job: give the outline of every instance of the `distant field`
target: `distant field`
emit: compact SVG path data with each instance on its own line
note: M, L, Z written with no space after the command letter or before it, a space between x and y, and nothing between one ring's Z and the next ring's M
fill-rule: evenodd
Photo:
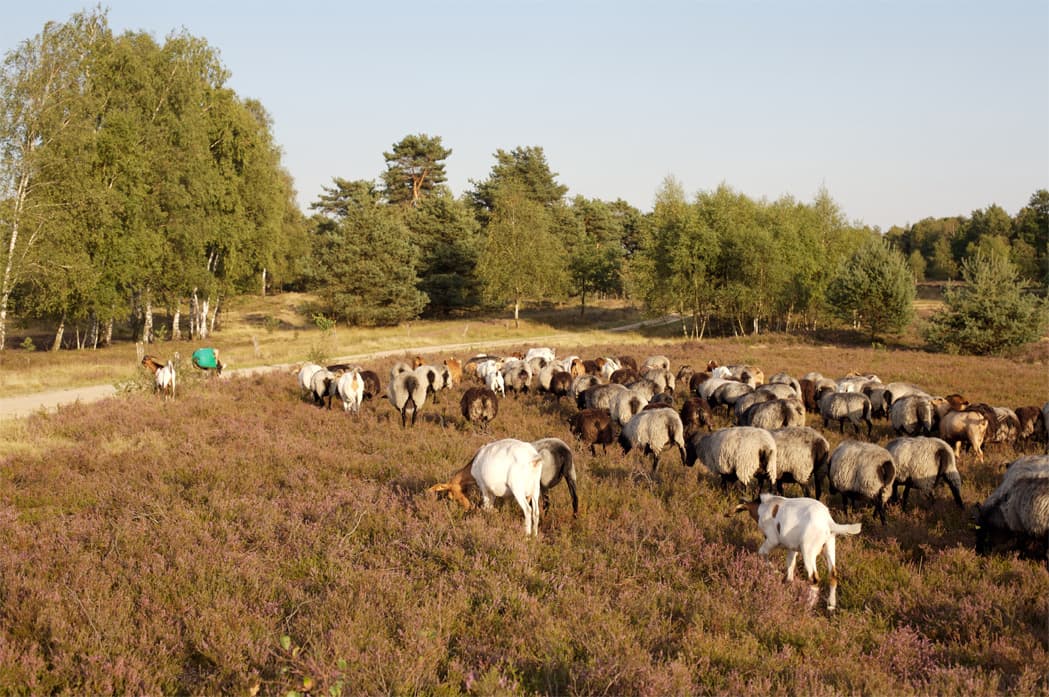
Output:
M862 522L861 536L839 541L839 611L804 610L805 583L784 584L782 551L766 567L754 554L762 538L750 519L730 514L743 492L723 489L700 467L686 470L673 452L662 457L655 477L647 460L612 447L593 455L573 441L564 420L575 408L534 394L504 399L489 434L478 433L458 416L459 387L424 407L415 429L405 429L385 399L366 404L360 419L303 400L290 373L272 373L219 381L188 378L173 403L155 398L136 377L124 396L1 425L0 456L0 692L186 694L690 694L1043 694L1049 691L1049 575L1045 564L1003 549L988 558L974 554L970 506L988 495L1017 451L992 445L983 464L966 453L960 461L966 510L958 510L943 487L905 512L893 505L885 527L868 510L845 516L830 499L836 520ZM1002 358L948 357L905 348L845 347L775 335L687 343L675 338L607 335L590 331L557 346L559 355L668 355L673 365L744 362L775 372L871 373L998 405L1042 404L1049 396L1044 363ZM480 445L503 436L531 440L556 436L572 445L580 473L581 515L573 520L565 486L555 489L537 541L523 539L521 511L511 502L486 515L428 495L425 489L465 464ZM382 342L338 330L336 341L289 327L264 344L259 361L294 362L313 350L332 356ZM478 334L478 346L513 335L504 323L414 324L397 330L405 346ZM247 364L251 338L230 340L229 351ZM385 380L396 356L368 362ZM874 439L884 444L891 435L886 422L875 422ZM564 329L555 322L528 324L539 335ZM825 434L834 446L844 438L833 428Z

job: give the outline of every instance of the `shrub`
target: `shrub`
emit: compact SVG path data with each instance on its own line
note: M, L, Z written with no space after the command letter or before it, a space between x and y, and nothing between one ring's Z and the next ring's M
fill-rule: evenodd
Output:
M910 322L913 314L912 304L915 296L914 272L900 253L878 238L872 238L858 249L843 265L832 280L827 293L834 314L843 320L868 329L872 341L885 332L898 333Z

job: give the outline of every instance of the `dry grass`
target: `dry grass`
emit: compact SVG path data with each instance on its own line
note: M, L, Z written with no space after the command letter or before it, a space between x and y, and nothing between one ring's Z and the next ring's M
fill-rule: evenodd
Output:
M667 455L654 479L646 462L613 449L595 456L574 447L581 474L581 516L572 519L566 490L555 490L538 540L524 539L521 513L513 503L484 515L426 495L425 488L461 467L480 445L498 437L571 439L564 420L572 408L534 395L505 399L488 436L460 423L457 390L426 406L416 428L404 430L386 400L368 404L359 420L313 406L299 395L292 375L278 373L226 380L188 380L177 401L165 403L144 390L3 425L0 484L0 693L288 694L695 694L1032 694L1049 692L1049 576L1045 564L1008 554L976 556L968 518L941 489L933 501L904 512L892 507L886 527L864 511L862 534L839 542L840 608L835 616L803 609L804 585L782 582L782 553L770 569L753 554L762 538L749 518L727 516L739 496ZM874 372L885 381L903 379L993 404L1042 404L1049 393L1044 366L1022 361L949 357L907 349L842 348L777 337L685 343L653 339L626 346L587 340L558 350L584 355L665 353L674 363L749 362L773 371ZM985 464L962 457L965 502L980 501L994 486L1013 450L993 447ZM385 379L394 357L369 363ZM874 437L887 441L888 427L879 423Z

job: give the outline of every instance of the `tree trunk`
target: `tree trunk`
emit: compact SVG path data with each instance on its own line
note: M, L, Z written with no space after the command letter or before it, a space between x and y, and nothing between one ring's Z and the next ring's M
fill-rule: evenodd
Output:
M520 300L515 298L514 309L514 316L515 328L519 328L519 316Z
M6 322L10 298L14 283L13 279L14 273L15 253L20 232L19 224L28 194L29 183L29 175L28 171L23 170L19 179L18 189L15 196L13 209L11 213L11 230L2 283L0 287L0 352L6 348Z
M103 346L110 346L112 342L114 323L114 319L109 318L106 323L106 328L104 336L102 343Z
M217 296L215 299L214 311L212 312L208 334L214 333L221 306L221 298Z
M585 313L585 292L581 292L580 296L581 298L580 316L583 317Z
M207 338L208 334L208 319L210 300L207 298L203 298L199 303L199 316L197 317L198 333L198 339L203 340Z
M174 314L172 319L171 330L171 339L174 341L181 341L182 337L181 324L181 314L180 301L177 300Z
M267 287L267 271L264 267L261 272L261 293L262 297L266 297Z
M153 317L151 300L148 296L143 307L143 340L147 343L153 343L154 339L153 324Z
M60 350L64 335L66 320L65 314L63 314L59 322L51 348L52 353Z
M85 343L91 346L92 349L97 349L98 345L99 331L99 321L96 315L92 314L90 318L90 323Z

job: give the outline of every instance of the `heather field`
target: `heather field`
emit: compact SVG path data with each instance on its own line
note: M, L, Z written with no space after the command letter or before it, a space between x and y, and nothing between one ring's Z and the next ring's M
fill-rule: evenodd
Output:
M984 464L965 453L960 461L966 510L958 510L944 487L906 512L893 505L883 527L869 509L846 516L830 501L837 521L862 521L862 534L838 542L839 610L805 609L806 583L785 584L782 549L767 566L755 555L762 537L750 517L731 514L741 492L723 491L703 468L686 469L674 452L665 453L654 478L646 459L611 448L594 456L571 437L564 420L575 408L536 394L505 398L487 435L461 422L458 386L422 410L417 426L405 430L385 398L366 404L359 418L315 407L300 395L294 373L283 371L216 381L185 373L174 402L155 398L140 375L116 398L2 424L0 479L0 694L303 694L782 695L1049 694L1049 574L1045 564L1005 549L986 557L974 553L970 506L986 497L1017 452L1006 446L988 446ZM859 370L1006 407L1044 403L1049 396L1046 366L1038 361L943 356L912 350L840 348L765 336L762 340L660 341L631 345L558 345L558 354L668 355L673 365L748 362L771 373L817 370L834 377ZM503 436L532 440L556 436L572 444L580 476L581 515L573 519L566 487L555 488L538 539L524 539L520 509L510 501L485 514L427 494L426 489L464 465L480 445ZM386 381L394 357L366 364ZM887 422L875 421L874 439L883 444L891 437Z

